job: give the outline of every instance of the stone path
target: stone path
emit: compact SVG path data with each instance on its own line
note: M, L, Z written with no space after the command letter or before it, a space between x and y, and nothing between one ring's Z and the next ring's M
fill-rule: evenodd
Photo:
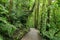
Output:
M34 28L30 28L30 32L29 32L20 40L42 40L39 34L39 31Z

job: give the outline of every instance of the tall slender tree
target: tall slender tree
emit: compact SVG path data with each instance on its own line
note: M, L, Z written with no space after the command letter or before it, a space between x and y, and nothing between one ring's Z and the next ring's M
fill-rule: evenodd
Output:
M34 23L35 28L37 28L38 24L38 20L39 10L40 0L35 0L35 5L36 3L35 8L35 12Z

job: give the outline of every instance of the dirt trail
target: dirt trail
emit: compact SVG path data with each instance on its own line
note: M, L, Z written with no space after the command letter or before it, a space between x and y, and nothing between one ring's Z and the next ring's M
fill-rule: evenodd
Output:
M29 32L20 40L42 40L39 34L39 31L34 28L30 28L30 32Z

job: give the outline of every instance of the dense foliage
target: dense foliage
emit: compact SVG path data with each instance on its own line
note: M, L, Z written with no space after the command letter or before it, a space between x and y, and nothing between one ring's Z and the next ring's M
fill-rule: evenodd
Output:
M28 16L26 16L30 14L29 13L28 11L30 7L28 6L30 6L29 1L25 0L27 1L19 0L0 0L0 36L1 34L0 40L16 40L21 38L21 36L22 38L24 34L28 32L29 27L26 26L27 20L28 20ZM27 2L29 3L26 3Z
M0 40L20 40L24 35L25 34L28 32L30 27L33 27L38 29L39 30L42 37L47 40L60 40L60 0L0 0Z
M40 7L42 7L42 11L40 21L40 31L42 34L45 39L46 37L46 40L60 40L60 34L59 36L60 30L60 17L59 19L60 15L60 5L58 4L60 4L59 0L46 0L42 2L42 6Z

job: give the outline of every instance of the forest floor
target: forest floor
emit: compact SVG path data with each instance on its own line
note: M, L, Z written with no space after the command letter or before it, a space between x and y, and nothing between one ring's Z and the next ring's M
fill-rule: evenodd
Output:
M39 31L38 30L34 28L30 28L30 31L20 40L42 40L41 36L39 35Z

